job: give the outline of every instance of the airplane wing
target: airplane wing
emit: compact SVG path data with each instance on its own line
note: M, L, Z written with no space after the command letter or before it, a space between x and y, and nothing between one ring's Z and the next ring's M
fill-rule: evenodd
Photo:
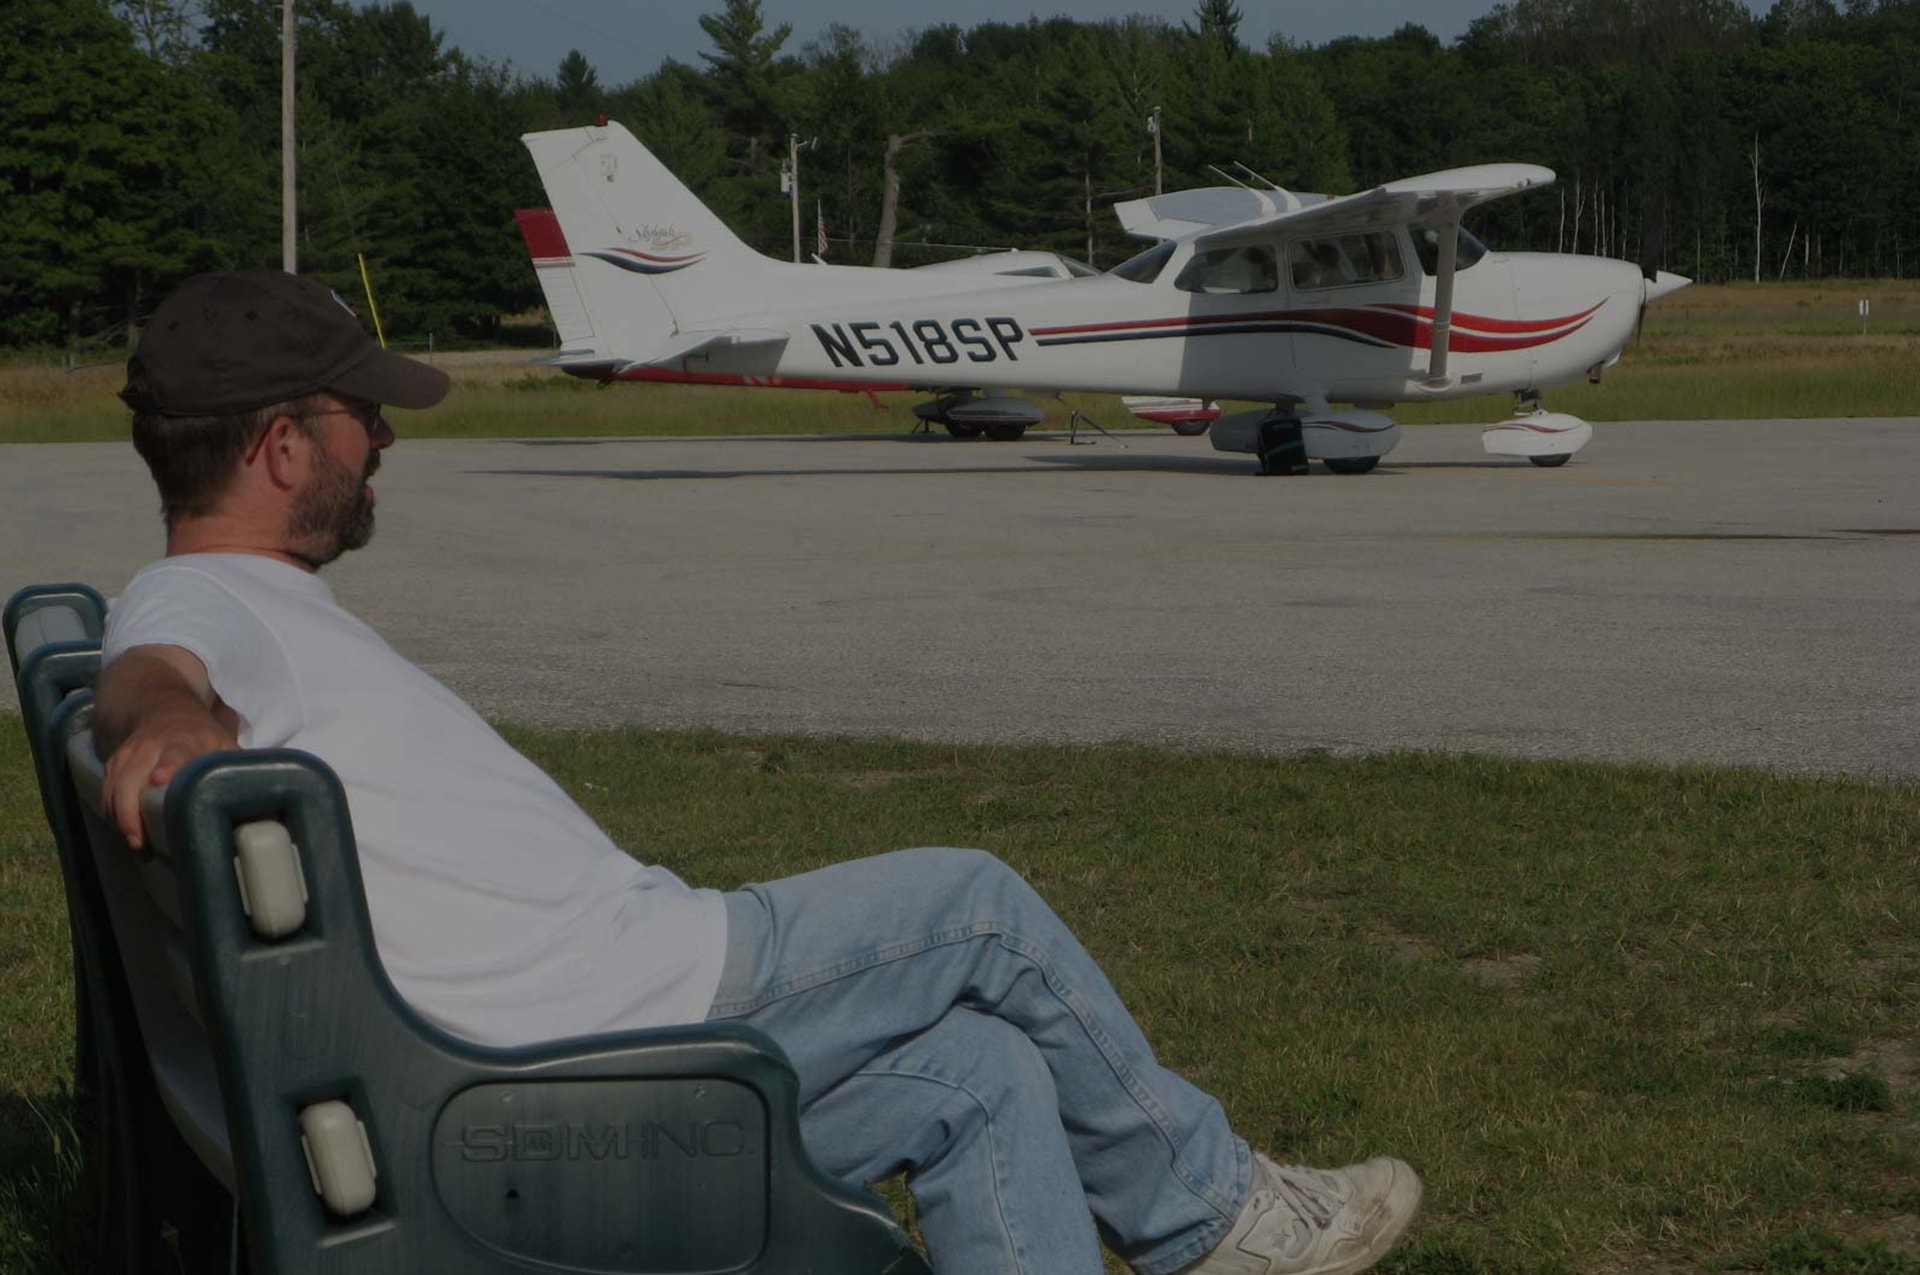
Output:
M1554 181L1553 171L1537 165L1505 163L1455 169L1394 181L1370 191L1258 216L1196 235L1193 240L1196 250L1211 250L1270 239L1277 230L1331 234L1409 222L1454 223L1469 207Z
M1323 200L1325 196L1301 196L1285 190L1259 190L1244 186L1216 186L1186 190L1118 202L1112 208L1125 231L1132 236L1155 239L1180 238L1202 229L1228 226L1297 210L1307 202Z

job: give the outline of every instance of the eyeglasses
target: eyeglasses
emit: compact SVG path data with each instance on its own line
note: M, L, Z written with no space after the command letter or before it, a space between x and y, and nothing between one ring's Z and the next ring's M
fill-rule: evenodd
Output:
M331 416L345 415L353 417L363 428L370 437L374 436L381 427L385 425L382 406L376 403L299 413L300 419L314 419Z

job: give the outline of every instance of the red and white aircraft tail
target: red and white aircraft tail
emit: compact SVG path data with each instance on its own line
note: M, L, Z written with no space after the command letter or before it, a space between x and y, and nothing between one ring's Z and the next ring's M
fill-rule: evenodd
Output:
M593 334L595 357L631 361L635 353L661 359L682 355L709 342L711 334L699 332L701 318L717 297L747 289L756 274L775 264L748 247L677 178L621 126L594 130L565 130L524 137L552 203L553 224L572 268L573 294L561 289L563 305L579 298L584 328ZM625 277L626 287L594 287L594 276L612 270ZM698 283L689 284L681 275L698 265ZM622 351L607 349L607 338L617 333Z
M534 267L561 348L555 360L577 366L608 360L610 354L601 347L575 274L575 263L558 220L550 208L515 209L515 217Z

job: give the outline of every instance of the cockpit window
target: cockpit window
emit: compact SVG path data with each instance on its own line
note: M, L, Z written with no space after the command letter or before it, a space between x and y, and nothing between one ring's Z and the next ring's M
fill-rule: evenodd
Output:
M1165 240L1127 260L1109 271L1112 275L1135 283L1150 284L1156 280L1177 246L1173 240Z
M1431 276L1437 274L1440 229L1434 226L1417 224L1410 227L1416 254L1426 275ZM1488 251L1487 247L1462 225L1457 228L1456 272L1466 270L1482 259Z
M1278 273L1273 249L1263 245L1245 246L1197 252L1177 276L1175 286L1183 291L1207 294L1246 294L1272 292L1278 289Z
M1288 255L1291 278L1295 288L1306 290L1390 281L1403 277L1404 268L1397 237L1389 232L1376 231L1295 241L1289 245Z

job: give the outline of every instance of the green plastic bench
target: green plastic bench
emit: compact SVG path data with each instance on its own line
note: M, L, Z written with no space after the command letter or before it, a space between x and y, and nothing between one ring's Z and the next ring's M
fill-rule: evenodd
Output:
M114 1271L243 1268L256 1272L617 1272L635 1275L926 1275L927 1266L873 1195L822 1175L800 1143L796 1079L776 1045L751 1029L711 1026L649 1030L508 1050L472 1046L425 1024L395 994L375 954L344 791L319 759L289 750L220 753L197 759L148 802L149 849L134 852L98 812L102 769L88 732L104 603L84 586L48 586L17 593L5 609L5 630L50 826L58 845L73 925L82 1116L91 1129L97 1267Z

